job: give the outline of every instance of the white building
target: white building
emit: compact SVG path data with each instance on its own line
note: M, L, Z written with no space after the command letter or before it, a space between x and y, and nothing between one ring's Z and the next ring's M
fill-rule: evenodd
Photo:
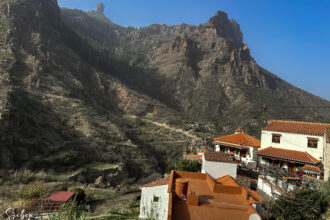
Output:
M142 193L141 191L140 212L139 219L152 219L167 220L168 216L168 211L169 195L168 190L169 176L164 178L145 185L141 187Z
M316 177L320 178L322 171L322 164L325 164L325 158L327 157L326 130L330 128L330 124L305 122L290 121L286 121L276 120L278 121L273 121L266 127L262 129L261 138L261 149L256 153L259 157L260 164L275 165L288 170L291 176L295 176L295 172L298 170L302 170L306 173ZM325 178L329 175L325 174Z
M282 194L282 190L274 185L270 180L267 180L262 177L259 177L258 179L257 188L262 191L268 196L271 198L276 199L278 199L281 194Z
M232 155L220 152L204 152L202 155L202 165L201 172L209 174L211 177L215 179L228 175L236 179L237 173L237 164L234 160L232 156Z
M229 153L235 156L235 158L238 162L247 164L248 163L256 161L255 153L260 147L260 140L257 139L247 134L241 129L239 128L240 129L236 129L234 134L223 136L213 139L213 143L215 147L215 152L220 152Z

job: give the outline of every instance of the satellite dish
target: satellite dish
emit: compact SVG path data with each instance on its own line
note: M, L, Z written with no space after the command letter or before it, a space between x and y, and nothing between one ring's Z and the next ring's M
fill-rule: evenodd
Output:
M252 214L249 216L249 220L261 220L260 216L257 214Z

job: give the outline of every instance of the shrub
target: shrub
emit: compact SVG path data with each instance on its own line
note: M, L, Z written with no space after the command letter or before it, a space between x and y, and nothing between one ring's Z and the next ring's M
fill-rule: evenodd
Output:
M313 219L317 220L321 218L321 216L326 210L328 203L325 196L321 192L317 191L307 188L303 188L295 191L289 192L291 193L281 195L281 197L272 204L271 211L274 218L279 220L292 219L309 219L313 220Z
M76 188L74 191L75 195L75 197L74 197L76 202L77 202L78 205L84 202L86 197L85 191L84 190L80 188Z
M44 196L47 191L47 187L46 186L43 182L39 181L37 181L23 187L21 191L20 189L19 195L20 193L20 197L26 199L39 198L43 196Z
M193 172L197 172L201 170L201 165L198 161L194 160L185 160L186 159L179 161L179 162L176 167L176 170L183 171Z
M83 207L74 202L69 202L62 205L58 212L49 215L49 219L52 220L84 220L85 218L85 213Z
M35 181L41 181L48 182L53 180L52 176L49 174L43 171L35 172L30 171L32 170L25 169L23 170L17 170L12 174L8 176L7 180L9 184L26 184Z

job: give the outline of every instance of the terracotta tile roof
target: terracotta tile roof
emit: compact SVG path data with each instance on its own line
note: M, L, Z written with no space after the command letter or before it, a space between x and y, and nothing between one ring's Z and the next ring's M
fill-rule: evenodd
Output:
M231 176L227 175L216 179L215 182L223 185L229 186L233 186L237 187L240 186Z
M256 154L262 156L266 156L274 158L282 159L290 161L295 161L299 162L306 163L316 164L320 162L320 160L318 160L309 154L310 153L300 151L290 150L278 148L271 147L267 147L256 152Z
M211 176L207 174L178 171L172 171L171 173L168 191L169 195L169 202L168 219L176 220L189 219L208 219L212 220L227 219L248 219L251 215L260 217L252 205L258 203L257 198L250 195L248 191L238 183L231 176L225 176L216 180L214 180ZM188 181L187 200L181 200L175 195L176 191L176 182L180 179L184 179Z
M322 173L322 171L319 167L307 164L305 165L300 169L313 172L318 173Z
M74 193L72 192L62 191L58 191L60 192L56 192L52 194L48 197L45 200L57 202L66 202L68 201L73 197Z
M237 132L245 132L240 128L238 128L234 131Z
M212 143L217 143L225 145L227 144L227 145L231 146L230 144L238 145L237 147L247 148L247 146L260 147L260 140L257 139L243 132L240 133L232 134L231 135L223 136L213 139L214 142Z
M239 183L232 177L228 175L221 177L215 180L217 184L218 183L227 186L239 187L243 187L248 193L256 202L263 201L264 201L264 198L261 196L255 191L243 186Z
M269 125L262 129L265 131L272 131L290 133L307 134L311 135L322 136L324 135L327 128L330 128L330 124L324 123L301 122L296 121L292 121L274 120L276 121L272 121Z
M204 153L205 157L205 160L209 161L224 162L231 163L235 163L234 158L232 155L226 153L218 152L206 152Z
M159 179L155 181L148 183L140 187L140 188L147 187L151 187L164 185L168 185L170 176L166 176L168 177L165 177L161 179Z

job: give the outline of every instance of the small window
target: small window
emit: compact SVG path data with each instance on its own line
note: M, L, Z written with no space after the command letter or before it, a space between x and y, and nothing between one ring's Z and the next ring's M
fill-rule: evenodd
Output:
M155 196L153 198L153 202L158 202L159 201L159 197Z
M273 134L272 137L272 143L280 143L280 141L281 135L279 134Z
M318 143L318 139L308 138L308 145L306 145L310 148L317 148Z

